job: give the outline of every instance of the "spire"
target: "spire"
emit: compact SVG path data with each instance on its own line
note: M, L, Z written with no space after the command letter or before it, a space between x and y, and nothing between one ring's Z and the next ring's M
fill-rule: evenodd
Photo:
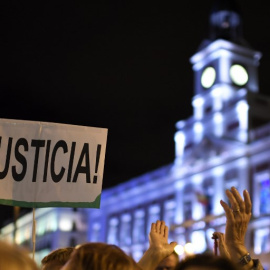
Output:
M215 0L211 9L209 19L209 35L208 39L203 41L199 49L201 49L206 46L211 42L218 39L224 39L240 45L243 45L247 47L251 46L244 40L243 35L242 19L240 9L235 0Z

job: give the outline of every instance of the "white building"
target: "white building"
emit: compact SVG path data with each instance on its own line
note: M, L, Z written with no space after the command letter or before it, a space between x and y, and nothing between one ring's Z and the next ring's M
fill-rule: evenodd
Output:
M39 263L43 257L47 255L50 251L60 247L73 246L86 241L87 227L86 209L58 208L39 208L32 213L27 214L21 217L17 220L16 225L13 223L8 224L1 229L0 239L18 244L32 251L34 246L33 241L35 241L35 260ZM36 229L33 234L33 220L36 220Z
M253 256L261 259L266 269L270 268L270 107L270 99L259 94L257 71L261 54L251 48L243 38L241 18L232 1L217 1L210 16L210 37L202 42L198 50L190 59L194 73L194 96L192 101L193 115L187 119L176 123L175 146L176 157L173 163L138 177L112 188L102 191L101 209L78 209L76 213L69 209L36 209L36 217L38 225L37 240L36 251L41 257L49 250L86 241L102 241L118 245L137 260L147 248L150 224L158 219L165 220L170 227L170 238L181 244L192 243L194 252L203 252L213 248L212 232L216 230L223 231L225 222L222 208L219 203L220 199L226 200L225 190L235 185L241 193L246 188L251 194L253 205L253 217L249 227L246 243ZM17 243L28 243L30 238L31 214L18 220L16 237ZM12 223L1 230L1 238L13 237L14 227Z

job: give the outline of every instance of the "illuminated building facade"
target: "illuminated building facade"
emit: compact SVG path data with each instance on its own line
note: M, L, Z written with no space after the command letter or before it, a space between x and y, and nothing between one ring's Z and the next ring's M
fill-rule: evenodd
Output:
M131 180L103 193L101 210L89 210L89 223L88 240L93 241L104 241L118 245L138 260L147 247L150 224L158 219L164 219L171 229L170 237L181 245L191 242L195 253L213 248L212 232L217 231L224 231L225 220L219 199L226 200L225 190L233 185L242 192L245 188L250 191L253 203L253 215L246 241L251 253L262 260L266 268L270 267L270 242L270 172L270 99L259 94L258 78L257 74L261 53L253 50L242 37L242 22L238 10L233 1L216 1L209 18L210 25L209 38L203 41L194 55L190 58L194 73L194 96L192 102L193 114L189 119L176 123L175 146L176 155L174 163Z
M194 73L193 115L189 119L176 123L175 146L176 155L174 163L131 180L103 193L101 210L89 210L89 223L88 240L93 241L104 241L118 245L138 260L147 247L150 224L158 219L165 220L170 227L170 238L183 246L187 243L192 243L193 250L197 253L213 248L212 232L217 231L224 231L225 219L223 210L219 203L221 199L226 201L225 190L234 186L241 192L245 189L250 191L253 203L253 215L246 241L252 255L261 259L266 269L270 268L270 132L270 99L260 94L257 74L261 53L252 49L242 37L242 22L237 7L233 1L216 1L209 18L210 25L209 38L202 42L198 50L190 59Z
M253 205L253 217L249 227L246 242L252 256L260 258L266 269L270 268L270 119L270 99L260 94L257 74L261 53L252 49L243 38L241 17L233 1L216 1L210 16L210 37L202 42L197 52L190 58L194 73L194 96L192 101L193 115L187 119L176 123L175 146L176 157L173 163L130 180L113 188L102 191L101 209L78 209L75 223L82 224L75 230L65 230L60 226L62 212L69 211L66 221L73 218L72 210L62 209L37 209L37 222L41 224L42 210L56 216L45 219L55 224L54 230L42 235L37 234L37 242L47 238L52 242L49 249L88 241L102 241L118 245L137 260L141 257L148 245L148 234L152 222L162 218L170 227L170 241L174 240L183 246L187 243L192 243L193 251L197 253L213 248L212 232L217 231L224 231L225 219L219 202L221 198L226 201L225 190L233 185L242 192L246 188L251 194ZM12 235L12 229L9 225L1 230L2 236ZM18 234L23 232L24 227L18 223ZM45 248L37 244L37 251L42 252ZM32 225L29 218L28 225Z
M35 260L40 264L41 259L51 251L60 247L75 246L81 243L86 242L87 228L86 209L58 208L40 208L35 210L35 215L29 213L19 218L16 223L11 223L3 227L1 231L0 239L10 242L14 242L32 251L34 246L33 241L35 241ZM32 238L33 219L36 220L36 224L35 239Z

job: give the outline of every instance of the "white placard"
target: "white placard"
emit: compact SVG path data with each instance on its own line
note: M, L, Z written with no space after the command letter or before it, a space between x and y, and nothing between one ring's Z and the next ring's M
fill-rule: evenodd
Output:
M0 203L8 205L28 207L82 207L99 208L103 177L107 135L108 130L104 128L100 128L62 124L19 120L0 119Z

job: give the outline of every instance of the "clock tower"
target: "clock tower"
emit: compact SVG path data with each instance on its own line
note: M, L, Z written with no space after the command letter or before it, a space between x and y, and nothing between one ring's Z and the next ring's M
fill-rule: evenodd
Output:
M235 1L231 0L215 0L209 18L209 34L208 38L202 41L197 51L190 59L194 73L194 95L192 100L193 112L193 116L186 120L180 121L176 124L178 130L175 135L176 147L176 160L178 165L183 163L184 158L186 161L190 151L194 156L194 148L208 147L214 141L221 140L233 143L248 144L253 140L252 130L269 122L270 118L270 99L259 94L258 69L261 53L255 50L247 43L243 37L242 22L241 15ZM198 159L197 155L194 159Z
M253 50L243 38L242 22L239 9L234 1L217 0L214 4L209 17L209 38L204 40L199 47L198 51L191 59L191 61L195 75L195 94L199 94L204 95L206 92L209 93L218 88L224 88L226 85L229 92L233 95L231 91L240 89L244 87L253 92L258 92L258 87L257 68L261 57L261 53Z

